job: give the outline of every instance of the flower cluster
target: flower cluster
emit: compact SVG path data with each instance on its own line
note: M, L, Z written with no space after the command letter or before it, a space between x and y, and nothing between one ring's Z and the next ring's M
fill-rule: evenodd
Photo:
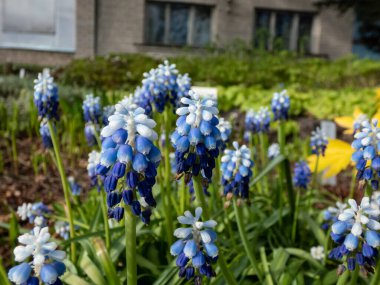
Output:
M176 264L179 268L179 277L185 277L189 280L194 278L195 284L201 284L202 280L202 275L210 278L216 275L212 268L212 263L216 262L218 255L218 249L215 243L217 236L213 229L217 224L214 220L210 220L202 222L200 218L202 214L202 208L198 207L195 211L195 217L188 211L184 212L184 216L178 216L178 221L182 224L191 226L176 229L173 234L179 239L170 247L170 252L173 256L177 256Z
M252 176L252 172L251 168L253 167L254 163L251 157L251 153L249 149L243 144L240 148L238 143L236 141L232 143L235 149L236 150L230 150L228 149L224 151L224 154L221 159L222 183L224 187L224 195L228 198L226 199L231 199L233 194L239 198L248 199L249 197L249 181Z
M55 85L53 77L50 76L50 72L46 69L41 73L38 74L38 78L34 82L34 102L37 108L38 112L40 118L45 118L49 120L52 119L58 119L58 105L59 107L58 89L56 85Z
M255 130L256 133L267 133L269 132L270 120L270 115L269 111L267 107L260 107L259 111L256 113L255 114L254 120Z
M270 145L268 149L268 157L269 159L273 159L280 155L280 148L279 144L275 143L274 143Z
M42 140L44 147L49 149L53 147L53 145L50 133L49 128L47 124L47 119L45 118L41 120L40 127L39 131L42 138Z
M251 109L247 111L245 117L245 127L246 133L245 135L249 136L250 133L254 133L256 129L255 121L256 113L254 112L255 111Z
M158 68L150 70L149 72L145 73L141 88L137 90L139 94L138 96L139 106L144 108L149 115L152 110L153 105L159 113L162 113L168 102L172 103L173 108L177 108L179 105L179 100L182 96L186 96L191 87L190 79L187 74L182 76L178 74L175 64L170 64L166 59L164 63L159 65Z
M355 150L352 156L352 160L355 162L357 171L357 180L363 180L370 181L372 188L376 191L379 187L379 182L380 160L379 152L380 134L380 128L378 128L378 121L374 118L371 123L368 121L363 121L361 130L354 135L355 140L353 141L352 146Z
M325 254L324 251L324 247L322 246L314 246L316 247L311 247L310 252L311 256L315 259L320 261L324 259Z
M287 120L290 106L290 99L288 95L286 90L284 90L279 93L274 93L271 103L271 108L274 115L274 121L281 120Z
M90 177L91 181L91 185L92 187L100 185L98 183L98 180L96 168L97 166L100 162L100 153L94 150L88 154L88 161L87 168L88 176Z
M62 284L59 277L63 275L66 270L64 263L62 262L67 254L63 251L57 250L57 243L49 241L50 235L47 227L42 228L38 227L35 227L32 232L21 235L18 240L21 245L18 246L14 249L15 261L22 263L9 269L8 276L9 280L17 285L32 284L40 284L40 281L46 284ZM34 271L34 276L32 276L32 268Z
M115 113L108 118L109 124L101 130L101 136L103 137L100 161L96 168L96 174L104 176L104 187L107 193L107 203L109 217L120 221L124 215L124 210L120 203L122 199L126 205L129 205L131 210L135 215L140 216L144 223L149 223L151 212L150 207L155 207L156 203L152 193L152 188L156 181L157 169L159 163L161 159L161 154L158 148L152 144L158 138L157 134L153 129L156 125L155 121L147 117L143 109L132 104L127 104L125 100L115 105ZM141 198L139 202L137 198L137 192Z
M37 226L46 226L47 221L46 218L47 215L51 214L51 210L43 203L42 202L38 202L33 204L29 203L24 203L20 206L19 206L17 210L17 214L20 218L23 221L28 220L29 223L34 224Z
M310 141L310 146L312 150L312 154L316 154L317 156L321 155L324 156L326 148L328 144L328 141L326 136L322 130L318 127L317 127L315 131L312 131Z
M68 240L70 236L70 228L69 223L62 221L57 221L54 225L55 232L61 237L65 240Z
M98 130L99 132L99 127L102 122L102 108L100 102L100 97L94 97L93 94L88 94L83 102L82 107L84 116L85 124L86 122L85 129L85 134L88 145L92 146L97 144L97 140L96 138Z
M81 189L80 185L76 182L74 177L73 176L69 176L67 179L73 196L79 196L81 192L82 189Z
M221 117L219 119L219 123L217 126L221 134L221 139L223 143L222 149L224 149L226 144L227 143L232 132L232 127L230 122Z
M301 161L295 164L293 181L294 185L295 186L300 188L307 189L308 184L310 183L311 177L311 171L308 165L305 161Z
M339 260L346 256L347 264L347 268L351 271L355 270L356 265L360 266L363 271L372 272L376 262L377 249L380 245L380 234L379 236L380 224L378 221L380 216L380 211L373 208L368 197L363 197L359 207L354 199L349 199L348 203L351 207L346 209L338 216L338 220L331 227L332 232L331 237L338 246L333 249L329 254L329 258ZM345 265L340 265L340 271L344 271L346 267Z
M219 154L219 149L222 145L221 134L217 126L219 122L216 116L218 110L216 106L216 102L210 99L201 99L200 96L191 90L189 93L190 98L182 97L181 101L185 106L177 109L176 113L179 117L176 122L176 129L171 136L171 141L176 151L177 177L180 178L184 173L188 177L197 176L201 173L203 177L210 180L212 176L212 171L215 166L215 159Z
M111 105L103 107L103 124L104 126L108 125L109 122L108 119L115 111L115 107L114 105Z
M339 215L347 208L347 205L348 204L337 201L336 203L336 207L331 207L333 206L328 207L323 213L324 223L322 226L323 229L326 230L330 227L332 223L334 223L339 220L338 219Z

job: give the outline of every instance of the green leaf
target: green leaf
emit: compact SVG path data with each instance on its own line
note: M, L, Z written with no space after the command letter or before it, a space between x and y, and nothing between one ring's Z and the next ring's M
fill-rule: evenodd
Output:
M311 218L308 214L304 213L303 212L301 216L300 214L301 219L304 219L310 227L313 233L313 234L318 241L320 245L324 245L326 241L326 236L322 229L321 229L320 225L316 223L314 219Z
M66 272L61 278L63 282L69 285L94 285L93 283L89 283L80 277L72 273L68 272ZM96 283L95 285L97 285Z
M282 248L277 248L279 249L275 249L273 253L273 259L270 266L271 270L275 276L276 281L281 274L282 274L286 267L286 264L289 257L290 256L288 252L287 252Z
M3 268L2 259L0 256L0 284L5 285L11 285L11 284L8 279L7 274L4 267Z
M280 155L278 156L272 160L270 162L252 181L250 184L250 188L258 182L273 169L285 159L286 158L282 155Z
M102 268L104 269L107 280L109 285L119 285L120 281L113 263L102 239L101 239L97 237L91 239L91 243L93 244L95 251Z
M105 285L107 284L103 277L101 272L89 257L86 251L85 251L83 255L81 257L79 261L79 266L95 284L100 285Z
M320 270L324 270L324 266L319 262L312 257L311 254L301 249L295 248L286 248L285 250L291 255L295 256L301 259L303 259L307 261L312 265Z

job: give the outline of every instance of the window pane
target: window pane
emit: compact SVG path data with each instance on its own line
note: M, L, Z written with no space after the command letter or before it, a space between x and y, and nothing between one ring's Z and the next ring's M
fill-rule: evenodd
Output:
M209 43L210 41L211 18L211 9L210 7L200 6L196 6L195 9L195 13L193 31L193 45L198 46L203 46Z
M270 18L271 12L268 10L256 10L255 21L255 34L254 39L255 47L262 49L268 49L268 43L270 36Z
M146 39L148 43L160 43L160 44L164 43L165 35L165 4L157 3L147 3L147 24Z
M292 20L292 14L288 12L278 12L276 13L275 38L274 45L274 49L289 49L290 35Z
M187 43L188 25L189 10L189 6L184 5L180 4L173 4L169 6L171 7L170 15L170 27L169 40L170 44L179 45L184 45Z
M298 50L303 52L310 53L310 51L311 45L310 47L311 39L311 33L313 16L310 14L300 14L299 19L299 26L298 37L299 35L298 42Z

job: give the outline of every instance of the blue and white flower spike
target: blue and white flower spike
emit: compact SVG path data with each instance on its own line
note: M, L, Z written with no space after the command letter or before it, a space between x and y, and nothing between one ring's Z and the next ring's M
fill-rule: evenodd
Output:
M19 206L17 210L17 214L21 219L23 221L27 220L31 224L35 224L41 226L45 226L46 224L46 215L47 215L51 214L51 210L44 204L42 202L38 202L33 204L29 203L24 203L20 206ZM38 221L35 220L38 218Z
M49 129L47 123L47 119L45 118L41 120L40 127L39 131L42 139L43 144L45 148L49 149L53 148L52 138L51 140L51 138Z
M251 154L250 149L243 145L240 148L238 143L235 140L233 143L235 150L226 149L221 159L222 183L224 187L224 194L228 200L232 199L233 195L240 199L249 199L249 182L252 175L252 167L254 166L254 162L251 158ZM226 206L230 205L227 202Z
M349 199L348 203L351 207L346 209L338 216L338 220L331 227L331 237L338 246L332 249L328 258L340 260L346 255L347 265L341 265L342 273L346 267L351 271L355 270L356 265L366 272L373 272L373 267L376 266L378 249L380 245L380 236L379 232L380 228L380 224L378 221L380 215L380 211L372 207L369 197L363 197L360 205L357 205L356 201L352 199Z
M145 103L147 110L151 112L153 105L158 113L162 113L169 101L175 109L178 105L178 85L177 81L178 71L176 68L175 64L170 64L166 59L163 64L161 64L155 69L153 69L146 73L144 73L144 78L142 82L142 86L140 91L140 95L144 98L140 101ZM146 113L150 115L150 112Z
M195 284L202 284L202 275L210 278L216 275L211 265L216 262L218 257L218 249L215 243L217 235L213 229L217 224L215 220L210 220L202 222L200 218L202 214L202 208L198 207L195 211L195 216L192 215L190 211L186 211L183 216L179 216L178 221L182 224L190 226L188 227L177 228L174 232L174 236L180 239L171 246L170 251L171 255L177 256L176 264L179 269L179 276L184 277L188 280L193 279Z
M94 97L93 94L88 94L83 102L82 106L84 117L85 123L85 135L87 142L89 146L93 146L97 144L96 136L99 131L100 126L103 122L102 116L102 109L100 101L100 97Z
M62 284L59 277L63 275L66 270L66 268L63 262L67 254L63 251L57 250L57 243L50 241L50 235L47 227L42 228L36 227L31 231L33 232L21 235L18 239L21 244L14 249L15 261L22 263L11 268L8 273L9 280L17 285L32 284L39 284L40 280L42 284ZM27 260L30 258L32 259L28 264ZM34 276L32 276L32 271L34 271Z
M70 231L69 224L67 222L61 221L56 221L54 225L55 232L65 240L68 240L70 236Z
M97 166L100 162L100 154L98 151L92 150L88 155L88 162L87 166L88 176L90 177L91 181L91 185L92 187L97 186L99 186L97 174L96 169Z
M258 133L268 133L269 131L270 124L271 118L270 120L270 115L269 111L267 107L260 107L260 109L255 113L255 117L253 122L255 125L255 131Z
M279 144L275 143L274 143L270 145L268 149L268 157L269 159L273 159L280 155L280 148Z
M104 126L108 125L109 121L108 123L108 117L109 117L114 114L115 110L115 106L114 105L111 105L103 107L103 124Z
M176 129L171 136L171 141L176 151L177 175L178 179L184 175L187 183L192 176L197 176L200 174L208 180L212 178L212 171L215 166L215 159L219 154L219 149L222 145L221 134L217 126L219 122L216 116L218 113L218 109L216 106L216 102L211 99L203 99L191 89L188 96L191 98L182 97L181 102L185 107L178 108L176 112L179 117L176 122Z
M156 126L156 122L148 117L143 109L134 105L128 105L121 102L115 106L115 114L109 117L109 123L101 132L101 136L103 137L100 161L96 168L96 173L105 177L104 180L104 187L107 194L107 204L109 217L120 221L124 215L124 209L121 205L122 198L125 205L130 206L132 213L140 217L144 223L149 223L151 212L150 207L156 207L156 202L152 193L152 188L156 181L157 168L161 159L161 154L159 149L153 145L153 141L158 139L158 134L152 129ZM137 192L144 201L144 205L141 205L137 196Z
M232 132L232 127L230 122L221 117L219 119L219 123L217 126L221 134L221 138L223 143L222 148L222 150L224 150L228 142Z
M282 90L284 91L274 93L271 103L271 109L274 115L274 121L282 120L286 120L288 119L290 104L290 99L288 95L286 90Z
M360 130L354 136L355 140L353 141L351 146L355 149L355 151L352 156L352 160L356 165L357 172L356 179L366 181L370 183L373 190L379 190L379 182L380 160L379 152L380 146L380 128L378 128L378 120L372 118L372 121L364 121Z
M255 124L256 116L256 112L253 110L251 109L247 111L245 117L245 130L247 134L245 135L249 135L252 133L256 133L256 122ZM248 138L247 138L248 140L250 139Z
M73 196L79 196L81 194L81 190L82 190L80 185L76 182L74 177L73 176L69 176L67 179Z
M323 156L325 155L325 151L327 147L328 143L328 140L326 136L322 130L318 127L317 127L315 131L312 131L310 141L310 146L312 150L312 154L316 154L317 156L321 155Z
M305 161L301 161L297 163L296 162L294 169L293 183L295 187L304 188L302 189L307 189L309 182L310 184L311 178L311 171L308 165Z
M51 77L48 69L44 69L44 71L38 74L38 78L34 80L34 102L37 108L39 117L49 119L47 120L54 119L58 119L58 108L59 104L58 89L54 81L53 77Z
M191 79L187 74L181 75L183 74L178 74L177 81L177 86L178 84L177 91L177 95L178 99L182 98L180 97L184 97L188 96L188 92L190 91L191 87ZM178 101L179 103L179 99ZM177 107L179 107L178 105Z

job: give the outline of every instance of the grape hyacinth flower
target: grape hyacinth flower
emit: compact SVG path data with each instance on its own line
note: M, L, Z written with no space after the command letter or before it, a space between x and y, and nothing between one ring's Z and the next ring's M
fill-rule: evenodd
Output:
M69 224L67 222L61 221L57 221L54 225L55 232L61 237L65 240L68 240L70 236L70 231Z
M311 256L315 259L319 261L323 260L325 255L324 252L324 247L322 246L314 246L316 247L311 247L310 252Z
M175 64L170 64L166 59L163 64L161 64L155 69L153 69L146 73L144 73L144 78L142 82L142 95L149 100L145 103L150 106L150 111L152 106L154 106L158 113L162 113L167 103L170 102L175 109L178 105L178 84L177 79L178 75L178 71Z
M47 120L45 118L41 120L40 127L39 131L42 138L42 141L45 148L49 149L53 148L52 138L51 140L51 138L49 129L47 124Z
M110 117L115 111L115 107L114 105L111 105L103 107L103 124L104 126L108 125L109 121L108 122L108 117Z
M37 108L39 117L49 119L47 120L54 119L58 119L58 108L59 102L58 93L58 89L54 81L53 77L50 76L49 70L45 69L43 72L38 74L38 78L34 82L34 102Z
M256 113L255 114L254 122L255 126L255 129L256 133L267 133L269 132L270 120L270 115L269 111L267 107L260 107L259 111Z
M268 157L269 159L273 159L280 155L280 148L279 144L275 143L274 143L270 145L268 149Z
M307 189L307 187L311 180L311 171L308 165L305 161L301 161L295 164L293 181L294 185L295 186L300 188Z
M336 203L336 207L331 207L333 206L328 207L325 211L323 211L324 224L322 225L322 229L326 230L330 227L332 223L334 223L339 220L338 219L339 215L347 208L347 205L348 204L337 201Z
M81 189L80 185L76 182L74 177L73 176L69 176L67 179L73 196L79 196L81 192L82 189Z
M94 150L88 154L88 162L87 166L88 176L90 177L91 181L91 187L98 186L98 179L96 169L97 166L100 162L100 153Z
M190 98L182 97L181 102L185 107L178 108L176 112L179 117L176 122L176 129L171 136L171 141L176 151L177 173L177 180L184 174L186 182L190 180L191 176L198 176L201 172L202 176L210 180L212 176L212 171L215 166L215 159L219 154L219 149L221 145L221 134L217 127L219 121L216 116L218 114L218 110L216 106L216 102L210 99L201 99L200 96L191 90L189 93Z
M326 136L322 130L321 130L318 126L314 132L313 130L311 136L310 141L310 145L312 150L312 154L316 154L317 156L321 155L323 156L325 155L325 151L328 144L328 141Z
M22 263L11 268L8 273L9 280L17 285L34 284L40 284L40 280L44 284L62 284L62 283L59 277L65 274L66 268L63 262L67 254L63 251L57 250L57 243L50 241L50 235L47 227L42 228L36 227L31 231L33 232L21 235L18 240L21 244L14 249L15 261ZM34 276L32 276L32 269L34 272Z
M181 75L183 74L178 74L177 81L177 96L179 100L182 97L188 96L188 92L190 91L191 87L191 79L187 74ZM177 100L178 102L180 101L178 100ZM179 107L178 105L177 107Z
M271 108L274 115L274 121L283 120L287 120L290 106L290 99L288 95L286 90L284 90L279 93L274 93L271 103Z
M217 126L221 134L221 139L223 143L222 148L222 150L224 150L227 143L232 132L232 127L230 122L221 117L219 119L219 123Z
M356 265L360 266L362 270L369 272L373 272L373 268L376 264L376 258L380 244L380 236L379 232L380 228L380 224L378 221L380 214L380 210L372 208L369 197L363 197L360 205L357 205L356 201L352 199L349 199L348 203L351 207L346 209L338 216L338 220L331 227L332 230L331 237L338 246L332 249L329 255L330 259L340 260L346 255L347 265L341 265L341 271L344 271L346 267L351 271L355 270Z
M86 122L85 129L85 134L87 142L89 146L93 146L97 144L97 134L99 130L99 127L102 122L102 109L100 101L100 97L96 97L92 94L88 94L83 102L82 107L84 116L85 124Z
M378 128L378 120L374 119L371 122L367 121L363 121L361 130L357 132L354 136L355 140L352 142L352 146L355 150L352 156L352 160L356 165L357 172L356 176L357 180L364 180L370 182L373 190L379 190L379 182L380 160L379 152L380 134L380 128Z
M21 219L23 221L27 220L31 224L37 224L43 226L47 225L46 224L46 215L47 215L51 214L51 210L44 204L42 202L38 202L33 204L29 203L24 203L20 206L19 206L17 210L17 214ZM37 222L35 220L38 218Z
M170 251L171 255L177 256L176 263L177 267L179 267L179 276L184 277L188 280L194 279L194 284L202 284L202 275L210 278L216 275L211 265L215 263L218 257L218 249L215 243L217 235L213 229L217 224L215 220L199 221L202 214L202 208L198 207L195 211L195 217L188 211L184 212L184 216L178 216L178 221L182 224L191 226L179 228L174 231L174 235L179 239L171 246Z
M248 135L251 133L255 133L256 131L256 125L255 121L256 117L256 113L251 109L246 112L245 121L245 129L247 133L246 135ZM248 139L249 141L249 138Z
M127 105L122 102L115 106L115 114L110 117L108 126L104 127L101 132L101 136L103 137L100 161L96 168L96 174L104 176L104 187L107 194L107 204L109 213L109 217L120 221L124 215L124 210L121 204L121 200L130 207L133 214L140 217L144 223L149 223L151 212L150 207L156 207L156 202L152 193L152 188L156 181L157 168L161 159L161 152L152 142L158 139L158 135L153 129L156 125L155 121L147 117L143 109L134 105ZM137 199L137 193L139 194L141 202Z
M240 148L238 143L234 140L233 144L234 150L226 149L221 159L222 183L224 187L224 194L229 201L233 195L239 198L245 199L249 199L249 181L253 174L251 169L254 165L251 155L250 149L243 145Z

